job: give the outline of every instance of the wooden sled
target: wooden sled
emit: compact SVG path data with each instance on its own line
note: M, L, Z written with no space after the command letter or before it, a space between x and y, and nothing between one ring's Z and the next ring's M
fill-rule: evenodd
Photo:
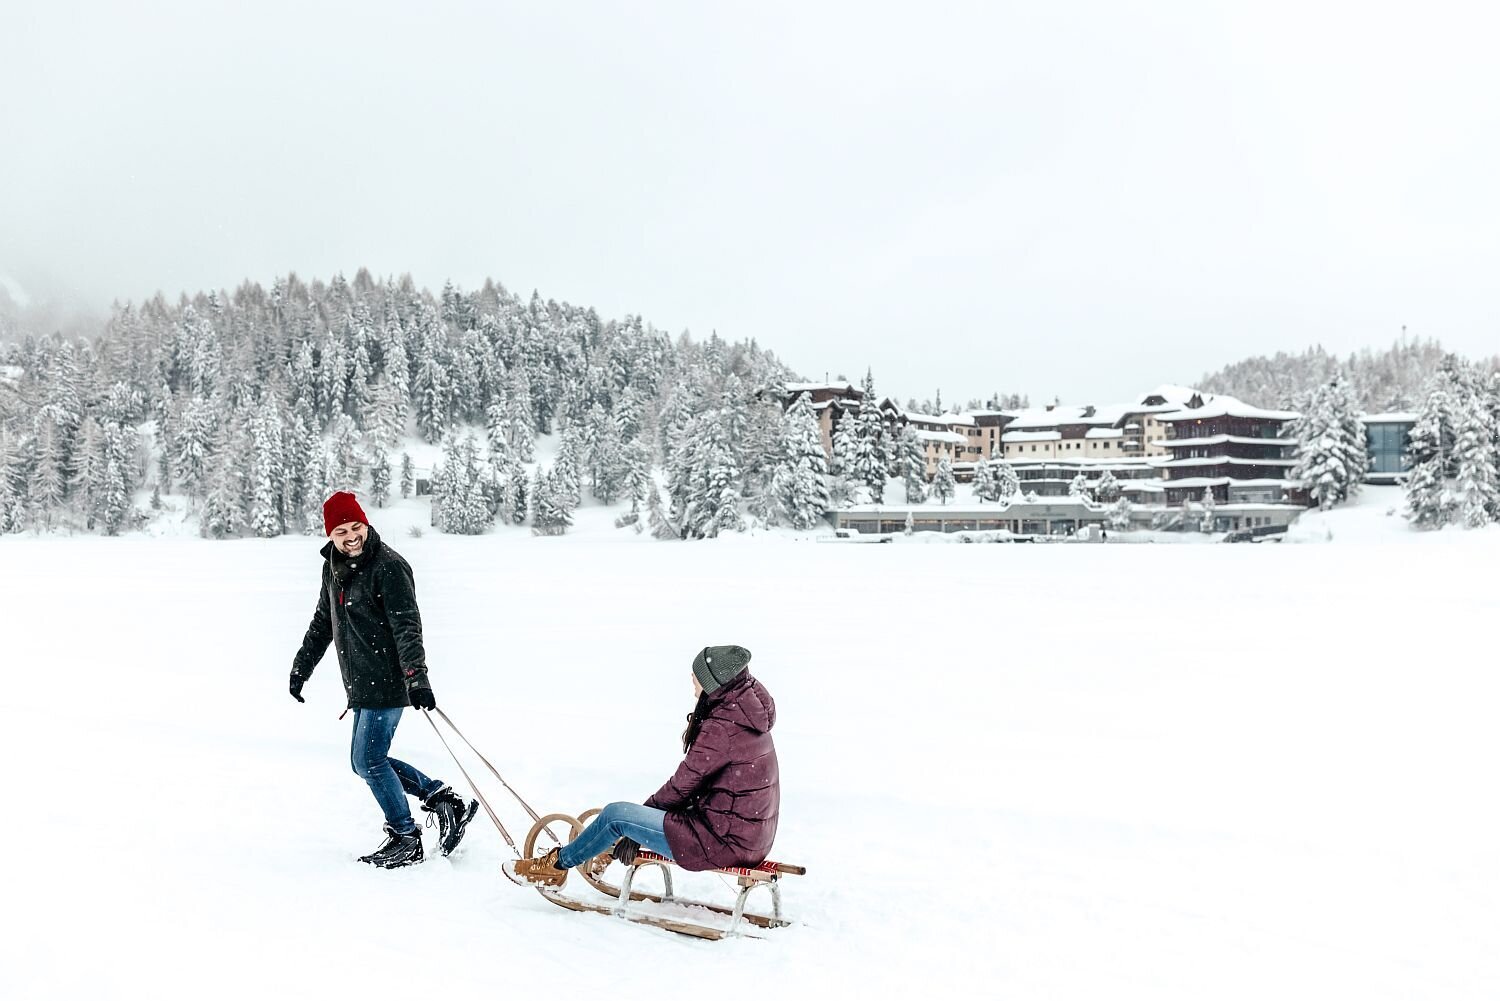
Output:
M573 910L612 915L635 923L646 924L680 934L712 940L730 937L761 937L740 930L747 924L763 930L791 925L782 917L780 879L787 875L805 875L806 868L767 860L756 867L736 867L707 871L735 877L740 888L732 908L675 896L671 870L677 867L671 859L643 849L638 852L634 863L626 868L623 885L617 887L603 878L613 857L607 852L575 868L575 873L596 890L617 900L614 904L592 903L563 895L557 888L538 886L540 894L554 904ZM568 841L578 836L590 818L601 812L594 808L575 818L565 814L551 814L538 820L526 837L524 848L527 858L536 858L538 841L544 833L554 842L565 843L547 828L554 823L567 823L570 827ZM664 891L659 894L639 891L632 887L638 871L654 866L661 874ZM773 911L768 915L746 911L747 902L753 889L769 887ZM631 908L630 904L641 902L683 909L680 915L655 913ZM728 928L708 923L715 916L729 916ZM693 920L695 910L703 913L702 922Z

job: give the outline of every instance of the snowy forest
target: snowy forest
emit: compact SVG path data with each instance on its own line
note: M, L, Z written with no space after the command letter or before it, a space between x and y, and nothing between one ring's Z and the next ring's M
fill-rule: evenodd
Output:
M634 316L603 321L594 310L511 293L492 281L470 294L448 286L435 296L405 278L378 281L363 269L352 279L304 282L290 275L272 283L116 307L101 334L92 339L30 334L0 346L0 531L67 530L116 534L148 522L168 498L183 498L206 536L221 538L321 531L320 503L334 489L354 489L377 507L414 491L419 473L406 446L415 440L441 446L441 460L430 472L434 524L440 531L473 534L495 523L528 524L541 535L564 532L584 492L621 509L618 525L666 537L702 537L741 527L745 513L768 523L807 524L810 510L827 504L826 467L814 418L805 406L783 411L778 389L794 375L757 344L670 337ZM541 436L552 436L556 454L538 462Z
M1245 359L1202 377L1196 385L1205 392L1230 395L1268 408L1300 410L1319 388L1338 377L1352 393L1358 406L1368 413L1412 411L1418 408L1448 354L1437 340L1408 338L1404 335L1387 350L1363 350L1341 359L1317 345L1299 354L1279 353ZM1480 372L1500 369L1500 356L1475 361Z
M585 494L618 510L617 527L666 539L707 538L756 526L816 527L832 506L884 500L894 477L907 504L954 498L954 469L945 458L929 483L924 446L911 426L888 426L875 407L847 411L834 430L830 457L807 397L783 401L784 386L798 377L759 344L666 335L636 316L604 321L593 309L513 294L491 280L475 292L418 290L409 278L377 280L363 269L352 279L304 282L293 275L235 289L117 306L96 337L13 333L0 344L0 531L78 531L112 535L146 526L164 510L192 516L202 535L218 538L321 532L321 501L335 489L355 490L378 510L395 497L430 492L432 525L444 533L479 534L500 523L547 535L566 533ZM1443 352L1435 342L1402 341L1386 352L1364 352L1341 361L1321 350L1246 360L1207 378L1205 388L1300 412L1287 432L1300 442L1295 479L1312 502L1327 509L1356 495L1369 467L1361 414L1390 408L1421 412L1411 436L1406 515L1417 528L1500 521L1500 373L1494 359L1473 363ZM979 501L1002 501L1018 489L1004 460L978 463L973 492ZM1026 397L996 393L968 409L1016 409ZM940 393L907 409L935 414L945 409ZM868 371L861 387L867 399L879 399Z

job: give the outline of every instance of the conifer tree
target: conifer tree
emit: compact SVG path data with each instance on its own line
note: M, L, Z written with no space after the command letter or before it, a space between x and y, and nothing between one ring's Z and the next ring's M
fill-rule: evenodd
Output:
M254 413L250 429L250 480L249 527L258 537L269 538L280 536L285 531L285 514L283 506L286 476L281 420L274 403L268 398Z
M31 466L32 474L28 481L27 494L28 520L34 531L53 528L55 515L65 496L66 489L61 452L58 442L58 426L48 415L42 414L34 423Z
M956 483L951 462L946 456L940 459L932 487L933 493L941 499L942 503L947 504L954 496L956 492Z
M1348 384L1337 375L1313 392L1301 416L1290 424L1288 433L1298 441L1297 462L1288 475L1292 479L1300 482L1320 508L1326 510L1356 495L1368 471L1369 462L1366 435L1357 400Z
M993 474L995 480L997 499L1008 503L1011 498L1019 493L1019 479L1012 465L1002 458L994 463Z
M403 452L400 469L400 494L403 499L411 497L414 489L415 475L413 460L408 452Z
M993 470L988 458L982 457L975 466L973 485L973 491L976 498L979 502L993 501L998 499L998 490Z
M740 471L720 414L709 414L700 423L700 439L693 453L694 464L688 490L683 524L691 537L714 538L722 532L744 530L739 511L740 494L737 489Z
M924 502L927 496L926 479L926 467L927 463L925 449L915 428L908 424L902 428L897 445L898 461L898 474L903 478L905 489L905 499L908 504L918 504Z
M567 484L559 482L553 474L538 467L532 491L532 533L543 536L562 535L572 524L572 508Z
M1480 396L1474 395L1457 415L1454 461L1456 465L1456 475L1453 488L1453 501L1457 508L1456 513L1466 528L1479 528L1489 523L1493 512L1500 504L1500 471L1496 467L1495 434L1491 425L1489 412Z
M205 499L200 520L200 532L205 537L221 539L236 536L243 524L242 499L244 495L241 472L244 467L245 455L239 435L226 422L221 424L217 433Z
M1121 486L1111 470L1106 469L1092 488L1094 499L1103 504L1113 504L1121 498Z
M859 443L857 422L850 411L845 411L836 425L832 439L832 454L830 462L830 473L833 479L830 487L831 499L835 505L864 503L868 496L868 491L857 466Z
M206 488L208 473L207 465L212 448L216 429L214 410L210 403L199 397L193 397L186 403L177 419L175 438L172 444L174 479L190 497L201 497Z
M821 433L807 393L802 393L781 418L781 453L772 476L771 492L774 496L779 517L798 530L808 530L824 517L830 506L827 482L827 458L822 446Z
M388 453L382 448L377 447L373 455L370 469L371 489L371 499L376 507L385 507L389 501L391 488L392 470Z
M1452 439L1445 431L1450 420L1453 407L1446 380L1438 378L1434 382L1417 420L1408 436L1408 472L1404 480L1405 498L1404 514L1414 527L1421 529L1442 528L1453 519L1458 506L1448 480Z

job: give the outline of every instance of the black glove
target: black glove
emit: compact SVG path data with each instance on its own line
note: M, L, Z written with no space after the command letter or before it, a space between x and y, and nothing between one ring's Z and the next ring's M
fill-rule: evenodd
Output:
M633 865L640 847L639 843L629 838L622 838L615 845L611 853L613 858L628 866Z
M432 710L436 709L435 697L431 688L412 688L409 693L409 697L412 707L424 710Z
M307 678L294 671L290 675L289 689L291 696L300 703L305 703L305 699L302 697L301 692Z

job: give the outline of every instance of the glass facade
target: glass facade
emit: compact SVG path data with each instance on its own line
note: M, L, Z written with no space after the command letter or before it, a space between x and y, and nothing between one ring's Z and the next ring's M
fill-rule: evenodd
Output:
M1406 449L1413 422L1391 422L1387 423L1366 423L1368 449L1371 462L1370 475L1393 477L1406 470Z

